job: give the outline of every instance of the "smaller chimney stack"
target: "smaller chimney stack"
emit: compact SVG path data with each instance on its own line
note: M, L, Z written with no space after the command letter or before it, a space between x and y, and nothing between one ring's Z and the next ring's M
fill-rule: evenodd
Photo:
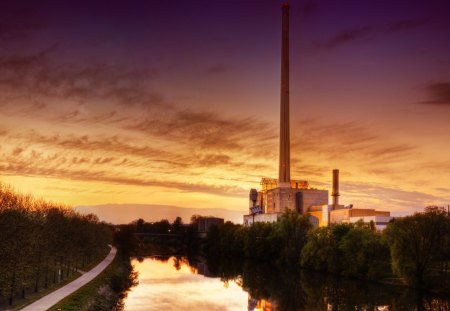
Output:
M332 191L333 203L334 209L338 204L339 206L339 195L340 197L339 190L339 171L338 169L334 169L333 172L333 189Z

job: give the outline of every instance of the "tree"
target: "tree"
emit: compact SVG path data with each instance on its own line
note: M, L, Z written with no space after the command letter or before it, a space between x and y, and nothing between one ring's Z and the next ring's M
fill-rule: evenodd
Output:
M122 225L118 226L114 234L114 241L116 246L121 250L123 258L124 257L125 258L129 257L132 252L137 248L137 239L136 241L134 226L130 224L131 225Z
M11 188L0 183L0 305L6 301L11 305L17 297L24 298L28 292L37 292L41 287L46 287L52 282L59 282L60 278L65 277L74 272L83 256L90 256L92 261L106 250L109 239L109 229L104 224L100 224L97 217L93 215L83 216L66 207L52 203L15 193Z
M390 248L392 259L392 268L394 273L403 278L408 283L415 286L420 287L425 284L427 275L431 274L433 268L437 270L442 260L448 260L447 255L450 249L448 234L450 231L450 219L444 210L434 207L427 207L424 213L419 213L389 222L384 234Z
M181 217L176 217L172 224L172 232L178 234L183 232L183 222Z
M390 258L389 249L379 233L372 231L370 227L366 226L367 227L358 227L350 229L342 238L339 244L339 249L342 256L341 261L340 259L342 269L340 274L360 278L365 278L375 280L379 279L390 274Z
M275 225L275 239L279 243L281 243L281 254L280 258L283 262L298 265L299 260L302 249L307 241L308 233L312 226L307 216L301 215L295 212L288 211L282 215L280 219Z
M355 227L351 224L338 224L325 227L317 228L316 230L312 231L305 246L302 251L300 260L301 266L314 269L320 271L326 271L338 274L342 273L342 267L344 263L342 251L339 247L341 241L350 230Z

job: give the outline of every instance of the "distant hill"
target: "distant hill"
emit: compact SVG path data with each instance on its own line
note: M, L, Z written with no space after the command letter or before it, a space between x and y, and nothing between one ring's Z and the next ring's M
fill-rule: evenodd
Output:
M246 210L239 211L217 208L209 208L205 209L199 208L186 208L174 206L164 205L127 204L104 204L106 205L82 206L78 206L74 207L75 210L83 214L87 214L92 213L97 215L100 220L117 224L129 223L140 218L141 218L148 222L154 221L158 221L162 219L167 219L171 222L178 216L182 218L184 223L189 223L192 215L211 216L223 218L226 220L225 221L229 220L235 223L242 223L242 216Z

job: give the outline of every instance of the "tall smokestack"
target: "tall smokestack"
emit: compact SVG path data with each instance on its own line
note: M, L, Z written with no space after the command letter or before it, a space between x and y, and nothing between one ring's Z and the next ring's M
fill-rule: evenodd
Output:
M289 118L289 10L290 6L287 2L282 5L282 49L281 72L281 93L280 116L280 144L279 167L279 187L290 187L290 141Z
M339 171L338 169L334 169L333 172L333 188L332 193L333 201L333 205L335 208L338 204L339 206Z

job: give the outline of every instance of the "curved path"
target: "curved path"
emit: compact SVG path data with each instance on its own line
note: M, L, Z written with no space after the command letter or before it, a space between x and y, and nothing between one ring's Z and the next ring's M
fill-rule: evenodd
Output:
M60 288L36 301L22 309L22 311L34 311L47 310L57 303L61 300L68 296L92 280L97 276L112 262L115 257L117 251L115 247L111 247L110 253L108 254L106 258L95 267L70 283Z

